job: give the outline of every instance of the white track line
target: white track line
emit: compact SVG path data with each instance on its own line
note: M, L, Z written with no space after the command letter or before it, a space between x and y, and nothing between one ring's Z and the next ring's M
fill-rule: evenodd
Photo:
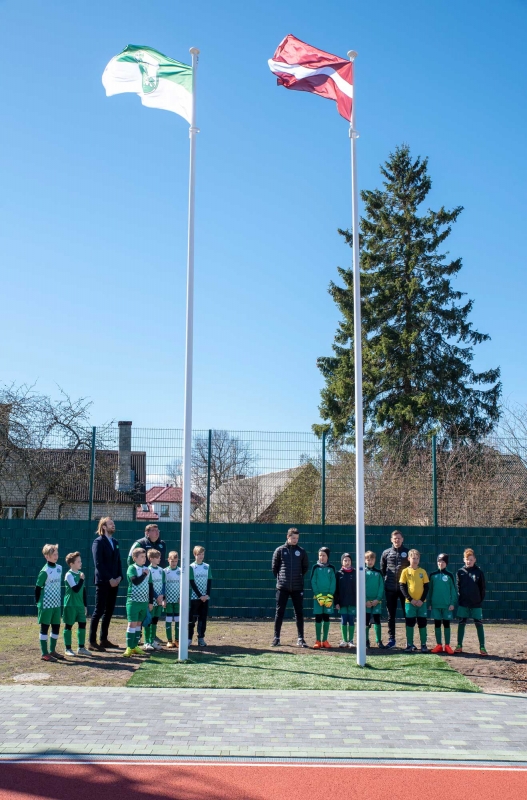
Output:
M239 761L235 762L179 761L175 760L165 761L156 760L149 762L145 760L135 761L124 758L120 761L102 760L89 761L80 759L57 760L53 759L24 759L0 760L0 764L45 764L78 766L95 765L140 766L144 768L149 766L176 767L194 767L198 768L209 767L243 767L306 768L369 769L396 769L476 771L505 772L527 772L527 766L494 766L487 764L478 765L434 764L392 764L379 762L369 764L359 763L355 764L351 763L341 764L336 763L288 762L249 762Z

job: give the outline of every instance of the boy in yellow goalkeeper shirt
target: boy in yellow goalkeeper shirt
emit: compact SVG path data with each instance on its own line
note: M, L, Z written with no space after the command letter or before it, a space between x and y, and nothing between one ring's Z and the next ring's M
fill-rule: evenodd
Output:
M407 637L406 652L416 652L417 648L414 644L414 629L417 621L418 626L422 652L429 652L426 644L427 636L427 612L426 599L429 588L429 579L425 570L419 567L420 555L416 549L409 551L408 555L410 566L402 571L399 580L400 589L405 598L406 633Z

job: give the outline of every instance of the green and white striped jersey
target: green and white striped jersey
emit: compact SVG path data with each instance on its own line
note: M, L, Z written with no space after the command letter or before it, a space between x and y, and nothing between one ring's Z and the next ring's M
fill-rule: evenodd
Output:
M154 588L154 595L156 599L160 595L165 595L165 574L163 569L159 566L155 566L150 565L149 568ZM157 605L157 601L155 600L153 605Z
M42 590L37 606L42 609L60 608L61 604L61 593L62 567L57 564L53 566L46 564L39 573L36 583Z
M165 598L167 603L178 603L180 600L180 581L181 571L179 566L174 569L167 567L165 569Z
M152 584L152 576L150 572L140 584L136 585L132 584L132 578L143 575L143 569L149 569L144 566L138 566L134 564L128 567L127 572L128 587L127 594L127 600L134 602L145 603L149 603L149 585Z
M84 609L84 589L80 589L79 591L75 592L71 589L79 583L80 577L80 572L76 572L69 570L65 576L65 590L64 607Z
M209 565L203 562L199 565L195 562L190 565L190 575L189 577L190 581L194 580L202 595L206 594L207 584L208 580L212 578L212 571ZM200 598L192 589L191 596L192 600Z

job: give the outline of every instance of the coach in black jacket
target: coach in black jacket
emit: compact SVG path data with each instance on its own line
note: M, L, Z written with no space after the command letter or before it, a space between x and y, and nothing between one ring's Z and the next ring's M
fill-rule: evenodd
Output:
M388 615L388 628L389 640L387 644L387 648L392 648L396 645L395 634L396 613L398 601L400 602L404 616L405 608L405 598L399 587L399 578L403 569L409 566L408 554L409 550L404 544L404 540L400 531L394 530L391 536L392 547L383 551L380 563L380 569L384 578L386 602Z
M272 560L272 571L277 580L276 587L276 608L274 628L274 638L271 646L280 646L280 633L288 598L291 597L294 609L298 637L297 646L302 647L307 647L304 636L303 597L304 577L308 570L308 557L306 551L298 545L299 533L296 528L290 528L287 533L286 543L275 549Z
M95 608L91 619L88 649L100 651L118 647L108 640L109 627L115 606L119 584L122 579L122 567L118 541L112 537L116 526L110 517L100 518L97 531L97 536L92 545L92 552L94 563L94 582L96 586ZM100 643L97 643L97 629L100 620L101 622Z

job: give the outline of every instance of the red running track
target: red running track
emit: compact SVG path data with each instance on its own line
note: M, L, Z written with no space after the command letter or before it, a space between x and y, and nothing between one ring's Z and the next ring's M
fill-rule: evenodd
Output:
M497 800L525 800L527 796L527 768L417 766L292 764L247 764L150 762L48 763L26 762L16 764L0 762L0 800L155 800L166 798L172 800L326 800L330 797L343 797L350 800L405 800L412 795L429 800Z

